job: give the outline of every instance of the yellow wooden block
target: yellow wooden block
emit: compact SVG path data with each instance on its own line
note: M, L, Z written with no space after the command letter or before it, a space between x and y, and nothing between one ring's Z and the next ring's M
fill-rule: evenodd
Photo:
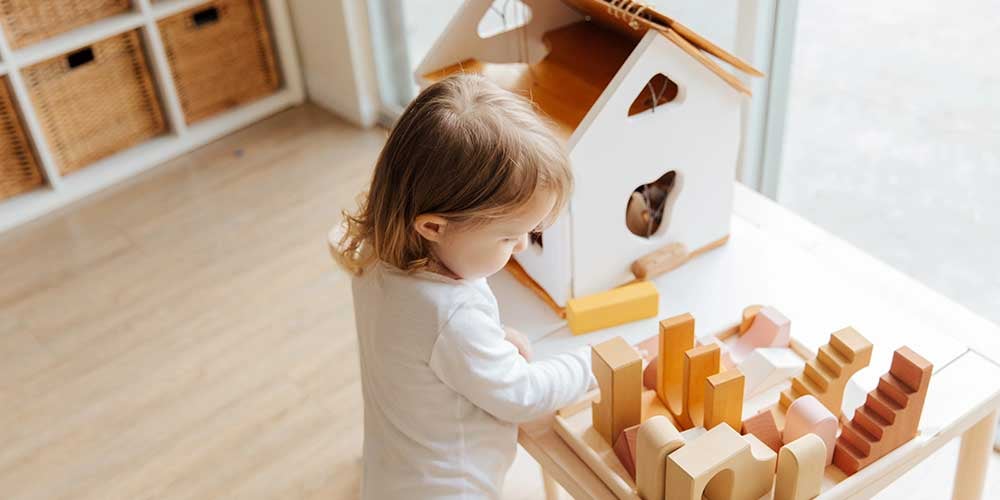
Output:
M659 294L653 282L644 281L627 285L604 292L568 300L566 309L568 324L573 334L581 334L646 318L654 317L658 314Z

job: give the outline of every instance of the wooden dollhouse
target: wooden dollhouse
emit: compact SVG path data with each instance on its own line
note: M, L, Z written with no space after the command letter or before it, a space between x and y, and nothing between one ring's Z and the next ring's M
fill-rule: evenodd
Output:
M672 19L639 2L612 0L524 0L523 24L483 38L476 30L482 18L495 8L493 0L469 0L463 4L415 72L423 86L457 72L478 73L532 100L555 124L558 135L564 139L573 164L576 188L567 211L515 259L555 308L563 307L570 298L604 291L631 280L630 265L638 258L670 245L681 244L690 257L725 243L729 232L732 190L740 138L740 102L750 92L739 79L720 67L715 58L744 73L760 76L759 72Z

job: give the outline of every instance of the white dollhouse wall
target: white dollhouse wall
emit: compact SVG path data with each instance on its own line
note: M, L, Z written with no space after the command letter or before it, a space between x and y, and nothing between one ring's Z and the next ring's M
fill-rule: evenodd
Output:
M567 211L542 234L542 245L533 244L515 259L556 304L565 305L570 298L607 290L633 279L628 268L635 259L674 242L682 242L692 252L728 236L734 178L740 137L740 94L661 34L651 31L646 33L566 143L573 164L576 188ZM419 82L424 75L469 59L497 63L538 62L547 54L542 35L556 28L581 20L585 17L557 0L523 0L532 13L524 26L483 39L476 29L493 0L469 0L462 6L415 72ZM641 185L655 181L668 171L677 171L677 182L659 229L648 238L634 234L626 227L626 207L631 194ZM629 107L657 74L665 75L678 85L678 95L671 101L630 117Z

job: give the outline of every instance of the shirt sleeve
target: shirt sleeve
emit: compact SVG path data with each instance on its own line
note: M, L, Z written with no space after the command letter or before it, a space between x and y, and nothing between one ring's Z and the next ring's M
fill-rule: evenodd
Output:
M441 330L432 351L429 365L440 380L474 404L499 419L510 422L519 423L537 419L577 400L585 393L592 380L589 348L583 347L571 353L564 353L538 361L528 363L517 351L514 345L505 340L505 330L491 316L484 306L464 305L454 312Z

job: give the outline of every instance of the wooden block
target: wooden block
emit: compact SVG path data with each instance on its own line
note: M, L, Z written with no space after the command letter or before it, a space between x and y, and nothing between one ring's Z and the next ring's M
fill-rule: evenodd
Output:
M659 295L654 283L646 281L634 283L596 294L570 299L567 304L566 310L569 327L573 334L581 334L646 318L655 317L658 313Z
M826 463L825 458L827 451L824 441L814 434L807 434L785 445L778 454L777 469L773 500L809 500L819 495Z
M742 436L727 425L720 425L708 431L699 438L667 456L665 500L700 500L705 497L715 500L757 500L771 490L776 461L776 454L752 435Z
M657 367L657 395L672 414L680 414L683 408L684 353L694 347L694 334L695 323L694 318L686 313L660 321L659 325Z
M744 334L750 327L756 315L763 306L759 305L751 305L744 308L739 329L739 334Z
M745 377L745 397L750 398L772 387L801 373L805 362L789 348L759 348L750 353L737 367Z
M737 370L730 370L725 372L712 375L706 379L705 394L704 427L710 429L721 423L726 423L738 432L741 428L744 388L744 375Z
M778 452L782 445L781 434L777 427L773 413L769 410L765 410L760 413L743 421L741 431L742 434L751 434L755 436L772 450Z
M643 372L643 386L648 389L655 390L657 389L657 374L658 356L654 356L645 368Z
M676 421L684 429L703 425L706 378L719 373L720 363L720 351L717 345L711 344L691 349L684 353L683 376L683 406L681 412L674 415Z
M670 271L686 263L689 258L689 253L684 243L676 242L648 254L634 261L631 266L631 270L634 276L638 279L650 279Z
M592 403L592 418L594 427L612 446L616 437L626 428L639 424L641 413L641 381L642 365L640 355L621 337L616 337L592 347L592 370L597 380L600 393L600 399Z
M739 337L730 350L733 361L738 364L756 348L767 347L787 347L790 341L790 322L782 313L771 307L762 307L755 315L748 330Z
M635 480L636 476L635 466L636 458L636 441L639 425L635 425L624 430L617 438L613 447L614 452L621 462L632 479Z
M664 494L665 476L665 469L668 455L683 446L685 442L676 428L665 417L658 416L650 418L641 424L638 431L636 441L636 482L638 495L644 499L662 499Z
M845 387L848 381L855 373L868 365L870 361L873 345L853 328L848 327L832 334L829 343L819 348L816 357L806 363L802 374L793 378L791 387L782 391L778 404L785 409L797 398L803 395L813 395L837 417L841 416L841 406Z
M810 395L805 395L795 400L789 408L785 417L785 426L782 433L782 443L788 444L807 434L815 434L823 440L826 447L825 465L829 465L832 461L839 423L837 417L831 412L814 397Z
M867 466L916 436L919 422L933 370L933 364L907 347L903 347L894 352L889 372L881 377L875 389L869 393L864 405L856 409L853 419L842 426L841 435L837 441L832 462L846 474L850 475Z

